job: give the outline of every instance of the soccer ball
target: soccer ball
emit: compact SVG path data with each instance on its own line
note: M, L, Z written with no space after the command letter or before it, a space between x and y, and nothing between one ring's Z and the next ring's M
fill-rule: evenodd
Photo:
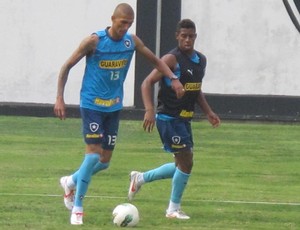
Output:
M124 204L120 204L115 207L112 213L113 217L113 223L118 226L121 227L132 227L137 225L139 221L139 213L137 208L133 205L129 203L122 203Z

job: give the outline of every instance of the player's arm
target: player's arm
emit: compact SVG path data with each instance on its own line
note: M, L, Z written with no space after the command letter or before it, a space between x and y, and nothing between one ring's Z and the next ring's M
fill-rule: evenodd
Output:
M219 126L221 122L220 119L217 114L215 114L209 105L207 101L203 92L201 90L198 96L197 101L197 102L203 112L206 116L208 120L212 125L213 127L217 127Z
M177 98L181 98L184 94L184 92L183 87L181 83L170 69L168 67L164 62L157 57L155 55L149 48L145 46L143 42L135 35L132 35L136 46L136 50L142 54L144 56L153 64L155 68L159 71L165 76L169 77L171 79L177 79L172 81L172 89L176 92Z
M62 66L58 77L57 90L56 102L54 107L54 111L55 115L61 119L65 119L66 115L64 97L64 91L65 87L68 77L70 71L72 67L76 65L82 58L93 53L95 49L99 39L97 35L91 35L83 40L78 47Z
M155 124L155 109L153 99L153 93L152 95L153 90L152 90L155 83L159 81L163 76L161 72L160 73L157 69L153 69L151 73L146 77L142 83L141 87L141 91L143 103L145 108L145 112L144 116L143 127L145 131L150 132L152 131Z
M153 92L153 88L154 84L160 81L164 76L161 72L156 69L154 69L144 80L142 83L141 88L141 92L144 105L145 109L144 121L143 122L143 127L145 131L150 132L152 131L155 124L155 111L152 92ZM175 69L176 64L177 62L175 56L170 54L168 54L162 57L162 61L167 64L167 65L171 70Z

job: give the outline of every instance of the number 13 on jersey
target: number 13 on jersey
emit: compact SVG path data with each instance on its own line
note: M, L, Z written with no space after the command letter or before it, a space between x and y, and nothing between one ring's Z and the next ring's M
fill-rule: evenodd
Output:
M120 77L120 71L110 71L110 80L115 81L113 80L118 80Z

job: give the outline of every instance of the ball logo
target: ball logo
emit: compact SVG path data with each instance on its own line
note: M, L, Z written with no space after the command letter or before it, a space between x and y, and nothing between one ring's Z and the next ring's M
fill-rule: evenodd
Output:
M122 227L126 227L129 223L133 221L133 215L126 215L126 216L120 226Z
M180 144L181 140L180 136L173 136L172 138L172 142L175 144Z
M89 127L90 125L90 129L92 132L96 132L99 128L99 124L98 124L94 122L90 123Z

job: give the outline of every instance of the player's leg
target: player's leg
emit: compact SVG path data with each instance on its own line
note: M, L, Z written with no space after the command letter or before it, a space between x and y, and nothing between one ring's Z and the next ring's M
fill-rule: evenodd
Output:
M101 146L99 145L102 134L102 130L100 127L101 121L102 120L98 121L98 114L94 111L85 109L81 109L82 125L84 139L87 145L87 146L94 144L98 145L98 150L96 151L86 150L86 153L96 153L100 154ZM67 209L72 210L73 208L74 199L74 195L77 183L80 168L79 168L76 172L69 176L65 176L60 179L60 183L62 187L64 190L64 202ZM87 162L90 157L89 156L85 156L82 163L86 160ZM79 167L81 167L82 167L87 164L82 164L84 165ZM98 154L98 158L99 160L99 156Z
M147 183L158 180L172 178L175 172L176 167L174 163L167 163L158 167L145 172L132 171L130 174L130 183L128 193L128 199L131 201L144 183Z
M100 157L99 161L96 164L93 169L92 176L100 171L107 169L109 166L109 162L105 162L103 161L105 160ZM71 188L75 189L77 182L79 170L78 170L70 176L68 177L67 182L68 187ZM101 151L99 152L104 153L100 155L110 156L112 155L112 151L103 150L101 147Z
M102 146L103 150L101 153L101 158L93 170L93 174L95 174L98 172L108 168L110 163L111 158L115 147L116 146L117 138L119 127L120 115L120 111L116 111L114 112L106 113L105 120L104 118L103 126L104 134L102 140Z
M147 171L143 173L143 178L144 182L151 182L157 180L172 178L175 172L176 167L174 162L171 163L167 163L160 166L154 169Z
M172 188L170 200L168 208L166 211L166 217L171 218L185 219L189 219L189 217L181 211L181 199L189 179L193 164L193 155L192 151L193 143L192 137L191 126L190 122L174 119L176 120L171 121L168 127L166 138L164 138L164 145L166 150L169 150L174 153L175 162L177 167L173 176L172 183Z
M132 171L130 174L130 183L128 191L128 200L132 200L143 184L157 180L164 179L172 178L175 172L176 167L174 163L166 163L156 168L149 170L145 172ZM163 143L167 140L169 140L171 135L169 130L172 129L172 125L170 121L168 121L157 119L157 120L156 124L159 132L162 143ZM172 152L170 146L171 145L167 145L163 144L166 151L171 153Z
M83 165L84 170L80 168L78 172L78 176L74 206L72 213L83 213L82 202L87 190L92 175L101 170L108 168L116 142L119 125L119 111L114 112L104 113L99 113L97 122L93 122L93 125L97 125L93 130L95 134L97 128L102 131L99 131L100 136L97 140L102 144L91 144L87 145L86 152L95 152L99 154L100 158L99 157L93 162L90 160L87 165ZM72 224L72 217L78 217L72 214L71 219ZM90 142L94 142L92 139Z
M70 176L66 176L66 183L69 188L75 190L77 182L78 176L78 174L79 170L78 170L71 175ZM107 169L109 166L109 162L104 162L104 160L101 160L101 157L100 159L94 167L93 169L92 176L100 171ZM104 155L112 155L112 153L110 150L109 153L105 153ZM102 149L100 152L107 151Z
M78 176L76 188L76 192L74 202L74 206L72 210L71 219L71 224L75 225L79 225L83 223L82 221L83 211L83 200L87 192L91 179L93 167L96 165L99 160L100 154L98 153L94 150L89 153L86 153L83 161L78 171ZM92 148L95 149L95 146Z
M166 217L171 218L185 219L189 219L189 217L181 211L181 204L182 196L183 194L189 179L192 167L193 161L192 162L193 155L191 151L187 150L183 151L181 151L175 154L175 160L177 164L177 167L172 180L172 188L171 197L169 202L169 206L167 210Z
M74 202L74 207L72 208L71 221L70 219L71 224L78 225L82 224L83 206L83 200L87 192L90 183L94 168L97 164L101 158L100 157L102 153L102 145L104 133L103 125L105 117L105 114L101 112L81 108L81 113L83 125L83 133L84 139L86 143L86 153L82 163L76 173L72 175L72 179L75 185L76 180L76 192Z
M72 210L74 201L74 196L76 188L77 180L78 180L79 170L76 171L76 172L71 175L62 177L60 179L60 183L65 192L64 197L64 202L67 209ZM109 165L109 163L105 163L101 162L101 158L96 164L93 169L92 175L93 175L100 171L107 169ZM101 153L103 151L102 149Z
M92 112L97 114L95 118L95 116L91 119L89 114L86 114L86 111L91 111L83 109L82 112L83 123L88 125L84 125L84 134L85 140L92 143L103 142L101 145L96 144L95 146L91 145L87 145L86 152L93 152L100 153L101 155L100 159L93 168L92 176L98 172L106 169L109 167L109 163L112 153L111 147L107 150L102 150L102 145L107 146L108 134L105 133L114 133L118 128L118 112L108 113ZM79 169L71 175L62 177L60 180L61 185L65 192L64 198L65 206L71 211L73 207L74 196L74 192L76 188L79 173ZM112 122L110 116L117 121Z

